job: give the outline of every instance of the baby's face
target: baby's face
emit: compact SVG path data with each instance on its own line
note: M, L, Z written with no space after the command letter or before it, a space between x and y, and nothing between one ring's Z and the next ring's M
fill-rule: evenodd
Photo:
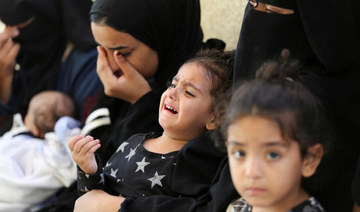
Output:
M204 68L196 63L192 62L186 64L181 67L177 74L173 79L168 89L163 93L160 104L159 113L159 123L163 128L165 133L169 134L171 137L184 140L189 140L199 135L206 130L206 126L212 116L212 98L210 92L211 82Z
M304 192L300 186L302 174L303 164L299 146L297 142L284 140L279 127L276 122L257 116L247 116L238 120L228 127L228 131L227 148L232 179L237 191L248 203L254 207L261 207L277 209L276 211L286 211L299 203L298 200L304 198Z

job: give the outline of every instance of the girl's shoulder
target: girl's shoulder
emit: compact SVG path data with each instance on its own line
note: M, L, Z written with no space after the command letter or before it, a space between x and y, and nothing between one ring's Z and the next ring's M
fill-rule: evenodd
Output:
M310 198L304 201L287 212L325 212L325 211L321 205L314 197L310 197ZM230 204L227 209L226 212L251 212L252 210L252 208L243 198L239 198Z
M236 200L231 203L228 207L226 211L227 212L250 212L252 211L252 207L244 200L246 199L240 198Z
M314 197L310 197L310 198L301 203L295 207L291 210L289 212L322 212L326 211L324 209L318 201Z

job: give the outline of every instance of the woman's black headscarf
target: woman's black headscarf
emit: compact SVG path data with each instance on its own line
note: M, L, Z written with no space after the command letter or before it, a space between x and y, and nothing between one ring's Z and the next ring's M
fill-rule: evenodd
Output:
M200 4L198 0L96 0L91 8L90 15L95 14L106 16L108 20L105 24L119 31L125 31L157 52L159 57L159 67L155 76L156 87L164 88L168 79L172 77L177 73L178 69L185 60L192 56L201 48L202 44L203 34L200 25Z

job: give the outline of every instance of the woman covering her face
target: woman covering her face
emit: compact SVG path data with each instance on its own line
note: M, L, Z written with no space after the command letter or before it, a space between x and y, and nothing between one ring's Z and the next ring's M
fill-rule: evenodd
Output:
M90 12L91 25L95 40L99 45L98 49L99 55L97 65L97 72L104 86L104 94L100 99L97 107L93 112L84 128L89 131L92 137L101 141L101 147L96 152L103 165L118 148L122 142L134 134L148 132L163 132L158 123L158 112L161 93L165 90L167 81L171 79L185 60L193 56L203 45L202 41L203 36L200 24L200 6L198 0L96 0ZM182 160L178 159L172 180L191 183L185 183L186 186L173 188L182 193L189 195L198 195L202 192L206 191L211 182L224 155L214 148L209 137L203 136L188 143L179 154ZM100 207L105 210L113 205L107 202L115 197L98 190L93 190L80 197L76 202L75 211L91 211L92 206L96 207L101 199ZM105 123L100 128L90 128L101 122ZM119 209L119 201L113 209Z
M98 44L98 50L97 73L104 87L104 92L99 98L97 105L89 116L83 130L88 132L93 137L101 141L101 147L96 152L102 162L106 162L117 149L121 143L134 134L148 132L163 132L158 123L158 114L160 98L167 85L167 81L173 78L184 61L193 56L203 45L203 34L200 25L200 5L199 0L96 0L90 11L91 28L95 39ZM191 174L201 172L206 176L198 177L200 182L197 188L192 188L193 192L197 192L209 185L223 155L216 157L217 153L208 140L202 142L194 142L201 151L208 151L201 155L202 160L211 161L211 168L206 166L206 170L200 166L196 166ZM63 197L69 198L65 191L54 205L69 204ZM188 161L184 161L179 167L188 167L189 163L203 163L187 156ZM189 176L179 175L179 180ZM181 154L188 155L187 150ZM210 160L207 155L211 155ZM204 146L204 143L210 147Z
M97 72L104 86L104 95L100 99L96 108L108 108L111 122L109 126L89 130L91 135L103 141L99 154L105 162L117 147L119 143L126 139L131 135L138 132L163 131L157 122L158 112L158 106L161 93L165 90L167 81L173 77L182 63L197 52L202 46L203 33L200 24L200 6L199 1L189 0L152 0L148 1L138 0L96 0L91 8L90 15L92 31L96 41L99 45L98 50L99 54L97 68Z

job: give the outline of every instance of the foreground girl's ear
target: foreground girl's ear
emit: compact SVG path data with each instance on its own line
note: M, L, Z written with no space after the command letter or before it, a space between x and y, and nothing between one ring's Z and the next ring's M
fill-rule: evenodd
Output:
M320 144L316 144L308 148L307 154L305 155L302 166L302 176L304 177L308 177L312 176L315 172L318 166L319 165L323 155L323 146Z

